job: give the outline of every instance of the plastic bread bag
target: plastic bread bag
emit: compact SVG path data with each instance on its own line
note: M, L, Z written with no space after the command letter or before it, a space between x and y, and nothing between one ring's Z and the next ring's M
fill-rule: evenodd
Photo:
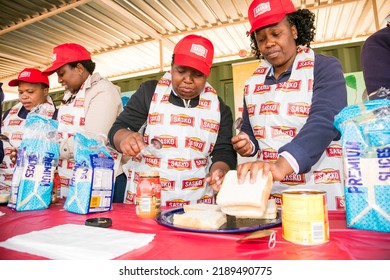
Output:
M64 207L67 211L82 214L101 212L107 211L111 209L114 181L114 159L111 157L109 149L99 137L90 133L76 133L74 136L74 158L75 164L73 170L73 175L69 187L69 192Z
M33 111L28 114L25 123L25 128L22 142L18 149L17 161L13 176L11 187L11 198L7 206L18 211L35 210L39 210L48 208L51 202L54 177L54 172L58 165L59 153L59 147L57 135L58 122L44 115L38 113Z
M346 218L348 227L353 228L387 232L390 232L390 100L384 99L368 100L363 104L359 104L346 107L335 117L334 125L341 133L342 137L343 155L345 179Z
M383 99L387 99L390 100L390 89L387 89L383 87L382 87L375 91L373 92L368 95L369 100Z

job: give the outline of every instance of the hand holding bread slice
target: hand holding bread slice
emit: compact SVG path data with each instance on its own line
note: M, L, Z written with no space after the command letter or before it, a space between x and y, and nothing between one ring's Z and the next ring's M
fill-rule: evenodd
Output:
M248 218L261 219L266 211L268 204L268 214L273 211L276 215L276 210L277 212L275 201L268 202L273 180L271 172L270 171L264 179L262 170L258 171L255 183L251 184L249 173L247 175L243 184L238 184L237 170L230 170L225 176L223 183L217 197L217 205L221 206L221 211L226 214L240 218Z

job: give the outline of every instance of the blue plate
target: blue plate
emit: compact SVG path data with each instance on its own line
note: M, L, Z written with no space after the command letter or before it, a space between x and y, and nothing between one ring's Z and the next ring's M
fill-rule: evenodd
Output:
M203 229L190 228L184 227L180 227L173 225L173 214L180 214L184 213L184 208L176 208L161 212L156 219L157 223L162 225L173 229L193 232L208 233L235 233L248 232L276 227L281 225L281 213L279 210L275 219L240 219L243 225L238 226L230 225L235 223L230 221L230 219L234 219L234 217L227 217L228 222L223 225L218 229L209 229L211 230Z

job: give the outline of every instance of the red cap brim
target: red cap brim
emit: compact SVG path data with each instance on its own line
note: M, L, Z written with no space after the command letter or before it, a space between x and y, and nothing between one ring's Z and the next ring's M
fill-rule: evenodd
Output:
M250 34L258 29L266 27L271 25L276 24L283 20L283 18L287 15L285 14L280 14L278 15L271 15L267 17L262 17L261 20L259 20L255 22L252 24L252 27L249 32Z
M18 79L14 79L12 80L7 84L10 86L18 86L19 80Z
M192 68L197 70L207 76L210 74L210 69L212 67L207 65L204 60L196 59L195 57L181 54L175 54L174 61L175 64Z
M63 65L57 66L59 65L53 64L52 66L42 71L42 75L43 74L48 76L52 74Z

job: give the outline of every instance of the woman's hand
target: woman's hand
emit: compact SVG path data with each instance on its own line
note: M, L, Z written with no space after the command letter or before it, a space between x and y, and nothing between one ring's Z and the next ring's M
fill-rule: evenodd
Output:
M115 134L114 139L115 147L117 147L119 152L120 152L131 157L135 157L139 155L146 146L143 137L140 133L132 131L125 129L121 129Z
M209 172L206 176L205 179L207 184L212 187L213 190L217 192L219 191L222 185L225 175L228 171L229 167L226 163L222 162L215 162L211 167Z
M246 133L242 132L241 132L237 135L232 137L231 141L233 146L234 150L242 156L246 157L251 155L253 152L253 146L248 135Z
M16 164L17 158L17 148L13 147L9 148L11 149L10 156L11 162L14 164Z
M282 181L285 177L293 172L292 168L286 160L282 157L281 155L275 163L260 161L248 162L241 164L237 167L237 174L239 183L243 183L249 171L250 174L250 182L255 184L257 174L259 170L263 170L263 175L265 178L269 171L272 173L273 179L275 181Z

